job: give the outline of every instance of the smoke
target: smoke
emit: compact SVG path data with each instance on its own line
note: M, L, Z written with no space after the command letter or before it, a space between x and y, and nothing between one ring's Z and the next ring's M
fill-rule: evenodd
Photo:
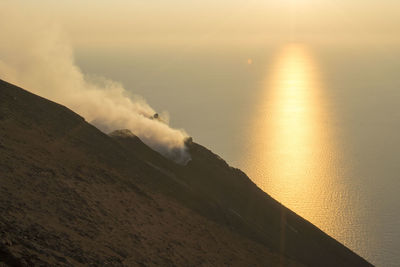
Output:
M58 27L43 23L39 23L33 18L10 12L5 8L0 13L0 78L9 82L16 84L37 94L67 106L82 116L101 130L107 133L117 129L129 129L146 144L163 155L179 163L185 164L190 158L185 146L185 140L188 136L184 130L171 128L168 124L168 114L162 112L159 119L150 119L156 112L141 98L128 93L120 83L98 76L84 74L75 63L73 50L66 37Z

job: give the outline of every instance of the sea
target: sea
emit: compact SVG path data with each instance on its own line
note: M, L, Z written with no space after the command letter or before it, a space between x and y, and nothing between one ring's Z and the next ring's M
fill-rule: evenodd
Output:
M376 42L362 43L313 43L283 42L278 44L251 44L235 43L213 44L162 44L92 48L78 47L75 52L76 63L84 73L103 76L122 83L129 92L142 96L156 111L169 111L171 124L174 128L183 128L196 142L205 146L226 160L230 165L242 169L264 191L375 265L380 266L400 266L400 45Z

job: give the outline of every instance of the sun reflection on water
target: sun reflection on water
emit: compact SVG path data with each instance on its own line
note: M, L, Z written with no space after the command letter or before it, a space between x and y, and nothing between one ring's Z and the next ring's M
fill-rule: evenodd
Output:
M275 65L267 73L267 78L260 101L255 107L256 115L249 135L251 135L250 152L246 155L245 170L253 180L265 191L273 197L329 234L348 244L352 243L356 237L349 232L354 219L354 212L347 209L348 190L340 179L346 175L346 171L340 162L339 153L340 147L336 141L333 124L333 117L329 112L329 108L318 75L317 69L307 48L298 44L292 44L284 47L278 57Z

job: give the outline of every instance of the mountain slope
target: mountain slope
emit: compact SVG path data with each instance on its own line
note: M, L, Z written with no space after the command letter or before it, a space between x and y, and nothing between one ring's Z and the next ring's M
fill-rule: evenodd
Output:
M279 265L340 266L370 266L367 262L315 227L278 203L262 191L241 171L230 167L221 159L205 148L188 140L192 161L185 166L178 165L164 158L141 142L139 138L124 132L115 132L108 137L69 109L0 80L0 262L13 266L50 265L125 265L129 266L142 265L149 266L198 265L275 266Z

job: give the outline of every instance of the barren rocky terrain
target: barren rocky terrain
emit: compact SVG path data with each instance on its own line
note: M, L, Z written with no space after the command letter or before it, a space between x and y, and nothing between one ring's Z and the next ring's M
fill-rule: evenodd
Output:
M258 188L243 172L230 166L222 159L207 149L189 140L187 144L192 160L185 166L178 165L150 149L135 136L127 131L118 131L106 135L67 108L0 80L0 265L15 266L264 266L370 266L370 264L347 248L280 204Z

